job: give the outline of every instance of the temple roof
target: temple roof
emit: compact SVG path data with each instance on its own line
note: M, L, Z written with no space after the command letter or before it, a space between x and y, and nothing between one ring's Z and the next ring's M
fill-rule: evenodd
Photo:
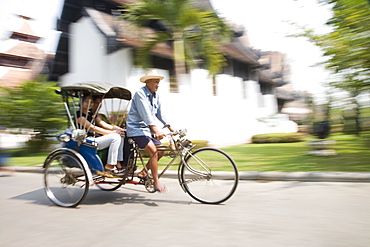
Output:
M85 8L86 15L88 15L93 21L96 26L104 36L112 42L108 42L108 53L123 46L136 47L143 47L146 41L150 40L150 38L154 36L155 32L149 28L141 28L136 26L129 22L91 8ZM173 58L173 50L167 43L162 43L155 46L152 50L152 52L158 55L165 57Z
M194 0L194 4L199 8L206 10L212 10L213 8L209 0ZM114 0L112 1L121 5L125 5L125 4L137 2L137 0Z
M39 37L40 39L40 36L35 33L30 26L28 22L29 21L24 21L24 22L21 28L18 31L14 31L20 33L21 33L28 36Z
M28 20L32 19L31 18L24 16L19 16L23 19L24 19L23 23L20 29L18 30L14 30L10 38L23 40L28 42L35 43L41 38L41 37L34 32L30 26Z
M91 18L98 29L108 38L113 38L127 46L138 47L144 46L144 43L150 39L156 32L150 28L141 28L136 26L129 22L91 8L85 8L86 15L87 15ZM233 41L226 45L219 47L220 50L231 57L255 66L259 65L258 60L258 56L250 49L241 43L239 39L235 38ZM173 58L173 49L166 43L162 43L153 48L152 52L160 56ZM110 50L114 50L114 48L107 48Z
M31 43L32 44L25 42L20 42L20 43L6 51L7 52L0 53L0 54L9 56L18 57L22 57L36 59L40 59L44 58L45 54L43 50L39 49L38 47Z
M238 38L233 39L229 44L219 47L220 50L231 57L247 63L252 65L257 66L259 65L258 60L258 56L250 49L242 44Z
M1 81L1 85L5 87L16 87L21 84L25 82L24 81L31 79L31 77L33 73L31 70L27 69L12 69L5 73L6 74L2 76L0 80Z

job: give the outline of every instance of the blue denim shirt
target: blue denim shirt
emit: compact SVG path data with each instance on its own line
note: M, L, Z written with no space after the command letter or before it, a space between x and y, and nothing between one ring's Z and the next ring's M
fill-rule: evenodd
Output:
M160 120L165 126L169 126L162 112L161 102L158 93L151 93L145 85L137 91L134 95L131 102L131 106L126 122L126 129L128 137L141 136L152 136L152 134L149 125L156 125L156 118Z

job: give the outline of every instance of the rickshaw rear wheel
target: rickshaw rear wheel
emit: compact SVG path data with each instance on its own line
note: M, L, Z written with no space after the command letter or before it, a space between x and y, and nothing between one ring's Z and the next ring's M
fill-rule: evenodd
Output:
M47 158L44 165L44 179L45 191L48 198L55 204L62 207L75 207L81 203L85 198L89 189L89 185L87 172L79 157L70 152L63 151L59 152L51 153Z

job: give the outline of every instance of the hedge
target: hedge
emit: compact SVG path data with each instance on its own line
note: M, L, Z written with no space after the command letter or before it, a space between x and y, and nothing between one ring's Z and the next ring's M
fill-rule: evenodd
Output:
M254 135L252 138L252 143L284 143L299 142L304 141L304 140L307 136L307 134L303 133L274 133L270 134L264 134Z
M197 146L192 150L195 150L203 147L207 147L209 146L208 141L204 140L191 140L192 144Z
M194 149L193 147L193 151L200 148L206 147L210 146L209 145L208 141L204 140L191 140L192 144L195 145L196 145ZM168 143L166 142L164 143L162 144L164 145L168 145Z

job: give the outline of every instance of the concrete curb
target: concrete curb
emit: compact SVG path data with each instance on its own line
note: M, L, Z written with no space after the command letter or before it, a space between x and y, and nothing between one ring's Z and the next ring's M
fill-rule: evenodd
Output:
M275 181L290 181L313 182L355 182L370 183L370 172L290 172L268 171L263 172L255 171L256 172L240 171L239 174L240 180L252 180ZM13 169L17 172L39 173L43 173L43 168L39 166L29 167L21 167L18 166L14 167L8 167ZM177 171L171 171L166 171L162 178L177 178ZM228 172L218 172L219 176L227 177Z
M256 180L279 181L291 181L314 182L370 182L370 172L287 172L269 171L264 172L240 172L240 180Z

